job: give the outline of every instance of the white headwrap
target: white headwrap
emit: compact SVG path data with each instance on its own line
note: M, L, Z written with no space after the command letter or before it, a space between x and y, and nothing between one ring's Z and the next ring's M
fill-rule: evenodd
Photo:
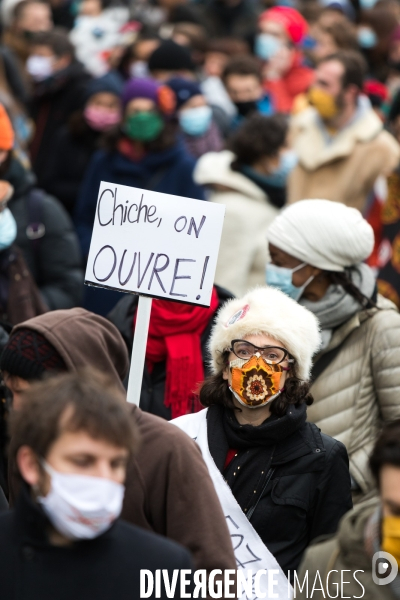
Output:
M268 242L298 259L303 261L312 266L325 270L340 272L367 259L372 252L374 245L374 234L372 228L357 209L348 207L340 203L327 200L314 199L299 201L283 210L274 220L268 230L267 235Z

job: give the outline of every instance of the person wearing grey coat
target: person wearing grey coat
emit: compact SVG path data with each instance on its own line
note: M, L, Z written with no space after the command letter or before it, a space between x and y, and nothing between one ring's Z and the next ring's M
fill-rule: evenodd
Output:
M368 468L368 461L376 436L384 424L400 418L400 315L393 303L379 295L373 271L365 262L374 248L374 236L372 228L357 210L329 200L303 200L289 207L275 219L267 234L272 264L267 265L267 283L274 285L285 285L287 291L319 319L323 343L314 360L311 391L314 401L308 412L308 420L315 423L323 432L344 443L348 451L354 504L375 496L376 490Z

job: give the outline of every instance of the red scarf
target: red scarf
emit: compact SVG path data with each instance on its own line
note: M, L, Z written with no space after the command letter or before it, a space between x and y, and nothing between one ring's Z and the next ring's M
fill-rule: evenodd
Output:
M156 363L166 360L166 380L164 405L171 408L171 418L199 411L202 407L199 401L196 391L196 386L204 380L203 360L201 345L201 336L218 308L219 302L215 287L213 290L210 308L203 307L165 300L154 299L152 305L146 356L146 365L151 373ZM136 313L133 322L133 328L135 328L136 318Z

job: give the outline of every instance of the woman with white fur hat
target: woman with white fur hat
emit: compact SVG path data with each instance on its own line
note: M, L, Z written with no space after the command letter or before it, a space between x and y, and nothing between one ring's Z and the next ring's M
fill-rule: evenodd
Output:
M284 291L318 317L322 331L322 347L316 358L312 374L312 394L315 402L308 412L308 418L319 426L323 432L343 442L349 454L354 504L375 494L375 486L368 468L368 458L377 434L383 423L400 418L400 316L392 303L377 294L376 281L372 271L364 262L373 251L374 239L372 228L357 210L332 201L314 199L301 201L287 208L274 220L267 233L271 262L267 267L267 283Z
M206 379L200 391L200 401L208 409L172 421L196 440L201 449L222 504L236 542L244 536L242 544L234 544L238 564L243 564L252 557L237 554L248 544L255 556L260 557L263 552L272 555L285 575L291 580L305 549L314 537L335 532L340 518L352 507L347 453L343 444L321 433L315 425L307 422L307 405L313 404L308 382L313 356L320 346L320 332L315 316L279 290L264 286L249 292L241 299L230 300L219 311L210 340L213 375ZM266 568L267 557L261 565L249 564L246 568Z

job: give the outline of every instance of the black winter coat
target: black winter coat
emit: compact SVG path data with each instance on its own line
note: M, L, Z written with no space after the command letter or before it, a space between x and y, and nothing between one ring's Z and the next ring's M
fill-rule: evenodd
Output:
M34 171L37 177L39 186L44 188L47 174L47 162L53 154L58 151L57 144L57 133L66 124L73 113L83 107L85 101L86 87L90 77L79 62L75 61L65 69L49 79L35 85L34 95L31 106L31 115L35 122L36 126L35 134L31 144L31 158Z
M41 192L39 205L33 216L32 204L29 199L35 183L33 175L25 169L16 159L12 159L11 166L2 178L13 185L15 192L8 205L17 223L17 237L15 242L22 251L28 267L47 305L51 310L71 308L81 304L83 288L83 273L79 243L71 220L65 210L56 199ZM43 224L45 229L43 237L35 241L28 238L27 228L32 222L33 218Z
M108 531L96 539L76 542L71 547L52 547L48 542L46 533L49 523L42 510L30 498L25 488L15 509L0 514L0 562L1 600L131 600L140 598L140 569L149 569L154 574L156 569L168 569L170 578L172 569L192 569L192 562L188 551L176 543L120 520ZM178 585L174 598L180 598ZM162 585L162 598L167 599Z
M291 404L285 416L279 418L273 415L258 427L239 425L232 410L216 405L210 407L207 417L208 445L213 459L229 485L237 501L264 543L274 556L286 574L291 571L289 578L293 581L293 571L297 569L303 554L310 542L318 536L335 533L340 520L345 513L352 508L351 485L346 448L342 443L320 432L316 425L306 422L306 404L296 408ZM236 450L235 455L229 465L225 466L228 449Z
M55 140L57 148L57 152L53 153L49 158L43 182L43 186L46 191L54 196L61 202L68 212L72 215L78 195L79 189L91 159L94 153L98 148L98 144L101 134L90 129L89 126L82 125L83 131L81 135L74 135L69 126L63 127L55 136Z
M140 408L153 414L169 420L171 419L171 409L164 404L166 375L166 364L164 360L163 362L155 364L151 375L145 365L144 369L140 402ZM107 318L118 328L126 343L130 356L133 342L133 319L137 308L138 300L138 296L134 295L126 295L109 314ZM201 337L201 341L204 371L206 375L210 373L208 365L209 357L207 349L207 345L215 318L208 323L208 324ZM232 294L219 286L215 286L219 300L219 309L222 303L229 299L234 298Z

